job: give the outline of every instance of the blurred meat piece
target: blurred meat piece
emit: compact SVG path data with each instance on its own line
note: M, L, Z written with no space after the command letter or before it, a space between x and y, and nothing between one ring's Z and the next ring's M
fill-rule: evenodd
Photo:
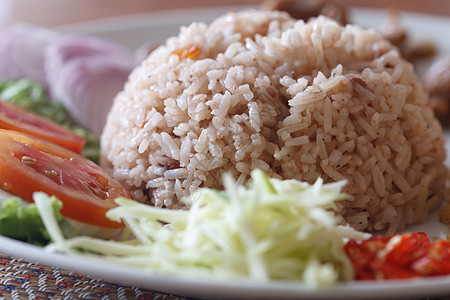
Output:
M434 43L430 41L424 41L426 40L412 42L408 37L407 31L401 22L400 15L399 11L395 9L387 9L385 16L381 25L378 29L378 32L385 38L398 47L404 58L411 62L424 58L428 58L436 54L436 49Z
M318 16L319 15L324 15L334 19L343 25L347 24L347 12L345 7L333 2L318 0L267 0L262 3L261 7L262 9L271 10L284 11L290 14L294 18L301 19L307 22L309 18Z
M407 39L407 35L406 30L402 25L400 21L399 12L394 9L387 9L386 13L382 23L378 31L381 35L392 43L398 45Z
M406 59L411 62L414 62L420 59L430 58L430 57L434 56L437 52L436 47L434 42L430 40L422 40L411 44L408 44L402 47L400 47L400 49L405 59Z
M449 201L446 205L439 210L439 215L438 213L439 219L440 221L445 224L449 224L450 226L450 203ZM447 234L447 239L449 239L450 237L450 233L448 236Z
M450 100L450 54L449 54L437 59L429 68L423 77L424 88L430 97L430 105L435 112L437 117L445 124L450 124L449 104Z

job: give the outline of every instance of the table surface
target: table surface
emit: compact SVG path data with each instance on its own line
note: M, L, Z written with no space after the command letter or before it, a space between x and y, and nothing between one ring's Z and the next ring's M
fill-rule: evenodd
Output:
M0 0L0 29L16 22L28 22L51 27L101 18L138 13L192 7L243 4L258 5L263 1L251 0L211 0L207 1L195 0L190 1L182 0L161 1L157 0L25 0ZM133 287L120 287L111 283L104 282L74 274L69 271L54 269L30 263L19 258L14 258L6 254L0 254L0 299L12 297L16 294L21 297L30 296L30 291L35 293L38 298L51 298L64 290L66 296L77 298L81 296L74 288L74 282L91 288L85 291L99 299L107 293L115 299L119 294L137 298L151 299L155 298L172 299L181 299L183 298L158 293L153 291L143 291ZM381 7L386 8L390 7L409 11L438 14L450 17L450 0L363 0L334 0L340 3L361 6ZM39 284L39 280L43 275L48 277L48 289L43 291ZM28 272L24 276L20 275L19 282L12 274L20 269Z

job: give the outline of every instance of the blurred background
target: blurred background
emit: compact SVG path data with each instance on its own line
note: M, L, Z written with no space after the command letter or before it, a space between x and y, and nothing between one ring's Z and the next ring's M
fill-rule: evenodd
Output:
M211 6L244 4L257 5L263 1L255 0L172 0L168 1L154 0L31 0L0 0L0 28L4 27L15 22L27 22L44 25L50 27L100 18L153 11L190 7ZM444 0L335 0L336 3L363 6L381 7L385 8L390 7L417 12L432 13L443 15L450 16L450 0Z

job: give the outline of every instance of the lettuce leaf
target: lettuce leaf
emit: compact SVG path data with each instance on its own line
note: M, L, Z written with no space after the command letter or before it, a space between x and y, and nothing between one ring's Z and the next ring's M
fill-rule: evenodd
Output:
M9 237L27 242L33 244L41 246L47 245L52 240L44 225L38 210L34 203L24 204L26 202L17 197L12 197L5 201L4 201L0 207L0 234ZM62 203L55 197L51 197L51 205L54 211L55 219L59 222L63 222L63 217L59 212L62 207Z

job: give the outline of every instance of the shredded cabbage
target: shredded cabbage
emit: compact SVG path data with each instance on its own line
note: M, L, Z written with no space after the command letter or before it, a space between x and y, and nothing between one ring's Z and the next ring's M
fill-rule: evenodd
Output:
M340 191L345 182L325 184L320 178L312 185L294 180L271 179L261 171L255 170L248 186L240 186L228 175L224 176L224 191L202 188L184 200L190 205L190 210L171 210L153 207L123 198L115 199L119 206L107 212L107 216L113 220L123 220L134 239L123 241L104 240L81 236L68 239L62 238L60 230L47 228L54 242L46 248L51 251L70 252L82 250L84 254L91 253L101 254L104 259L162 273L232 279L245 278L263 281L272 280L298 280L311 287L330 285L340 280L349 280L353 278L352 266L343 249L346 239L363 239L368 236L347 226L337 226L337 219L331 211L335 201L345 197ZM41 195L35 198L38 209L47 200ZM57 228L57 223L46 220L43 224ZM47 206L44 219L53 218Z

